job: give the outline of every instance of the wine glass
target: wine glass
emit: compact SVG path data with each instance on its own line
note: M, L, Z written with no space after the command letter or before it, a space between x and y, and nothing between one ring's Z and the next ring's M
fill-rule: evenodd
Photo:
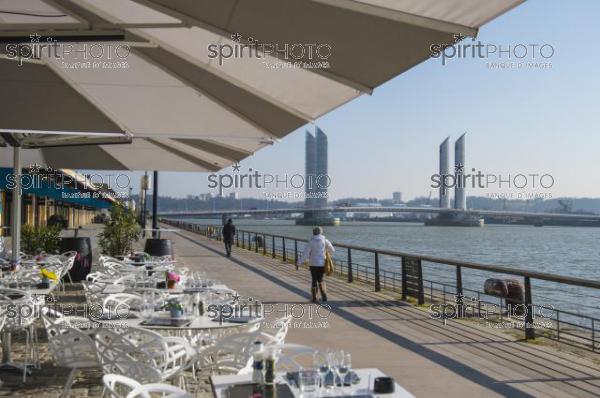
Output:
M321 395L325 395L324 394L326 387L326 377L330 370L330 366L327 353L316 352L313 356L313 367L319 372L320 380L320 387Z
M334 373L334 386L337 390L338 384L338 378L339 380L340 395L344 393L344 385L345 377L348 372L348 368L345 364L345 352L342 350L331 353L331 366Z
M343 351L338 352L338 374L340 375L342 392L343 394L345 391L345 384L346 378L350 372L352 365L351 353L346 353ZM349 385L352 390L352 381L350 378Z

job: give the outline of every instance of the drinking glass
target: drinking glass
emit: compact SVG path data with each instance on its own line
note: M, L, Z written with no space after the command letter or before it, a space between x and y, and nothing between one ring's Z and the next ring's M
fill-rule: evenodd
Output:
M300 392L301 396L306 398L315 397L318 390L320 380L320 376L318 372L314 370L300 370L298 378Z
M195 308L194 297L193 295L186 294L184 299L183 302L184 313L185 317L189 319L194 318L194 312Z
M313 366L318 370L320 378L320 387L321 395L325 395L326 390L327 392L326 379L327 375L330 371L330 363L328 359L329 355L326 353L316 352L313 357Z
M330 353L330 365L333 372L334 378L334 390L339 392L342 396L344 393L344 385L345 377L348 372L348 368L345 363L346 357L345 352L342 350L334 352Z
M348 375L351 369L352 364L351 353L345 353L343 350L338 353L339 356L338 361L338 374L340 375L341 383L342 393L345 393L346 387L345 383L347 375ZM350 390L352 390L352 381L350 378L349 382Z
M141 308L141 314L142 318L147 319L151 317L154 312L154 303L153 296L152 294L144 293L143 298L143 302Z

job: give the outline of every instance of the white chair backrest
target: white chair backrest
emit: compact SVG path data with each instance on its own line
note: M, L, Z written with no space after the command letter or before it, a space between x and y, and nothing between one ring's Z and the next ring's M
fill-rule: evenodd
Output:
M11 303L11 299L2 294L0 294L0 332L3 330L6 319L8 308L8 307Z
M102 379L105 390L104 394L108 393L108 398L124 398L132 391L138 387L143 386L140 383L128 377L118 374L105 374Z
M136 276L133 274L127 274L125 275L120 277L114 280L112 283L116 285L128 285L126 284L131 283L135 284L136 282Z
M134 311L140 311L142 306L144 302L144 298L140 295L128 293L115 293L107 296L104 300L102 305L104 310L112 312L117 311L121 314L125 311L129 310Z
M20 330L30 325L35 321L38 304L37 300L28 292L16 289L0 289L0 295L5 298L0 303L1 311L6 312L4 322L4 330L15 331Z
M226 370L237 372L243 369L247 369L250 365L252 358L252 351L254 342L258 340L260 335L260 331L256 331L249 333L239 333L226 336L219 340L212 346L200 352L199 362L201 366Z
M59 367L78 368L100 367L96 352L96 347L94 341L90 335L79 328L91 327L92 323L89 319L80 317L54 317L48 311L42 318L46 327L49 347L55 362Z
M93 272L88 274L86 277L86 281L90 282L94 282L111 283L115 279L114 275L104 272L100 272L96 271L98 272Z
M192 398L192 395L181 389L171 385L154 383L152 384L148 384L138 387L129 393L125 398L150 398L154 397L169 398Z
M165 372L164 365L166 361L167 347L161 335L147 330L132 327L125 329L109 328L97 330L95 341L99 360L105 374L114 373L128 376L142 383L162 382Z
M271 322L265 321L261 323L260 329L263 334L261 335L266 339L265 344L283 344L288 333L292 318L291 313L290 315L277 319Z
M314 356L319 351L314 348L307 346L296 344L282 344L270 348L275 350L275 356L277 360L276 367L277 371L287 372L296 371L311 364Z

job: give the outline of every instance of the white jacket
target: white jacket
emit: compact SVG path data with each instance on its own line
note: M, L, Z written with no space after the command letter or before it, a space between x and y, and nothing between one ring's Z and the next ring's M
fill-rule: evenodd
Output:
M298 263L302 264L308 260L310 266L323 267L325 262L325 250L327 249L331 255L335 250L330 241L326 239L323 235L314 235L307 243L304 250L302 257Z

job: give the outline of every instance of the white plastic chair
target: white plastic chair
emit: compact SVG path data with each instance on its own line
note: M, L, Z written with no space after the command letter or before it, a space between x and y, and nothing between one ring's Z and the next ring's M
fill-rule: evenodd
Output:
M35 315L37 311L38 301L28 292L16 289L0 289L0 295L4 298L0 303L1 311L6 312L8 308L12 308L15 316L5 316L3 331L12 333L20 331L25 331L25 341L26 347L23 368L23 382L26 382L28 361L28 355L30 355L33 364L36 364L38 356L36 342L34 338L34 328L33 324L36 318ZM29 310L23 311L20 309L29 307ZM20 298L13 298L10 296L17 296Z
M296 371L306 365L306 363L311 363L314 355L319 351L312 347L296 344L282 344L270 348L274 350L274 354L276 358L276 367L277 371L287 372Z
M68 397L75 376L81 369L100 368L100 363L97 358L95 342L89 333L78 327L88 325L92 326L93 322L86 318L80 317L71 317L57 316L49 311L44 311L42 318L46 327L49 347L55 362L57 366L71 369L62 393L60 397Z
M184 383L182 372L189 367L195 359L195 352L184 338L176 337L164 337L157 333L140 328L131 327L124 329L100 329L96 334L95 342L98 356L105 374L112 373L124 375L143 383L155 383L179 377L180 384Z
M270 322L265 321L261 322L259 329L261 333L261 340L267 345L279 345L285 343L285 339L289 330L292 318L292 314L275 320ZM274 324L275 328L267 327Z
M61 277L60 279L62 284L63 277L67 277L68 278L70 283L73 283L73 281L69 271L73 268L76 257L76 252L74 255L68 256L64 258L63 268L61 271ZM63 291L64 289L64 283L63 285Z
M146 384L136 388L127 395L126 398L150 398L154 397L167 398L192 398L192 395L181 389L171 385L163 384L153 383L151 384Z
M126 293L115 293L107 296L104 300L102 306L102 310L104 314L124 314L124 312L138 312L141 310L144 300L142 296L136 294Z
M254 342L258 340L261 332L257 330L251 333L239 333L226 336L219 340L212 346L207 347L199 352L198 367L213 372L235 374L242 373L251 366L252 356L252 350Z
M142 386L142 384L128 377L118 374L105 374L102 379L104 387L103 388L102 397L115 398L124 398L132 391L138 387Z

